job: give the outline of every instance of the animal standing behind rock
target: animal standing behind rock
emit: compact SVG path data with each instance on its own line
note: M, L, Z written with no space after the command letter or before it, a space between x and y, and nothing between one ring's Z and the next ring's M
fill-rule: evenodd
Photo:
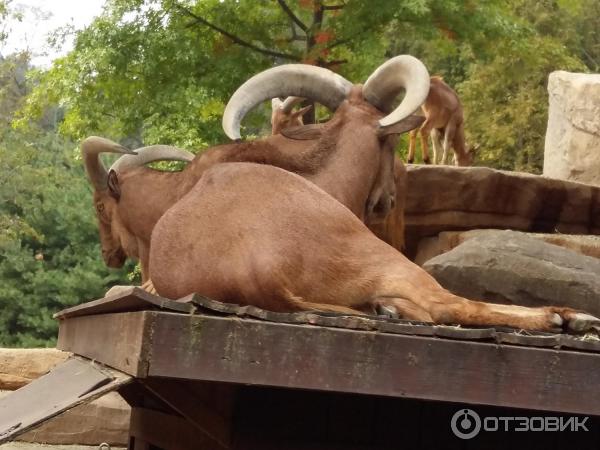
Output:
M272 131L272 135L279 134L283 129L303 125L303 115L311 109L312 105L306 106L298 110L294 110L294 106L305 100L300 97L295 97L291 96L282 101L278 98L274 98L271 100L272 110L271 119Z
M405 55L391 59L376 70L363 86L355 85L329 70L312 66L290 65L276 67L250 78L232 97L224 113L224 129L230 138L240 139L240 123L246 113L262 101L277 97L300 96L319 102L335 112L331 120L317 130L308 129L308 135L301 130L291 138L281 135L248 142L239 142L214 147L199 155L180 172L159 172L143 166L151 160L141 150L139 155L125 155L112 171L107 172L99 159L100 152L123 152L123 148L116 143L97 137L88 138L82 144L82 151L88 175L94 187L94 199L105 262L113 267L124 264L125 257L140 258L143 282L148 281L148 256L152 230L159 218L194 186L206 170L218 163L244 161L274 165L301 175L322 188L362 220L385 215L392 209L395 197L394 164L393 150L399 134L418 126L423 119L411 115L425 99L429 86L429 76L424 66L415 58ZM399 106L393 109L385 107L405 87L407 94Z
M430 90L422 107L425 120L418 131L420 138L423 160L427 164L432 163L437 164L441 146L443 153L441 159L441 164L447 164L450 147L454 152L454 159L455 165L464 166L472 165L475 150L467 149L465 144L463 110L460 100L456 92L444 82L441 77L431 76ZM415 151L417 130L410 132L408 163L413 163ZM431 135L433 146L433 161L429 159L428 140ZM443 144L441 141L443 135Z

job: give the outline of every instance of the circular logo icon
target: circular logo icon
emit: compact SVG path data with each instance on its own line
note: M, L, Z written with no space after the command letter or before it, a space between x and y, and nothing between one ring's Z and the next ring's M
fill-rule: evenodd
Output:
M462 439L470 439L476 436L479 432L481 428L481 420L478 414L474 411L470 409L461 409L454 414L451 420L451 428L455 436Z

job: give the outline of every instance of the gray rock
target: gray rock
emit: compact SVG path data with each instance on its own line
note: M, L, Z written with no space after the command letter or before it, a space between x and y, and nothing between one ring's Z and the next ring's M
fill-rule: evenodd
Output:
M600 111L600 74L593 74L571 73L563 71L557 71L550 74L548 83L549 103L549 116L545 143L544 164L543 174L552 177L577 181L600 186Z
M512 231L498 231L469 239L449 252L430 259L422 267L435 277L442 286L459 295L476 300L482 300L527 306L568 306L600 316L600 260Z
M469 239L479 236L494 236L499 230L487 229L476 229L478 230L460 231L450 231L441 233L437 236L424 238L419 241L414 262L418 265L422 266L425 262L434 257L447 252L451 250ZM557 245L587 256L591 256L600 259L600 236L594 235L574 235L558 234L534 233L514 232L527 236L542 240L551 244Z

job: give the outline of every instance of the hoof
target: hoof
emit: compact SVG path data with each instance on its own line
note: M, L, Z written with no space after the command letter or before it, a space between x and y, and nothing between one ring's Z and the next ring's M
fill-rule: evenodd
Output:
M377 315L385 316L391 318L399 318L398 313L395 307L390 305L377 304L376 307Z
M593 329L600 331L600 319L587 313L573 310L569 308L551 308L552 313L551 322L551 328L561 329L577 333L584 333Z
M586 313L574 312L566 314L567 325L569 330L580 333L582 332L586 332L592 329L600 330L600 319Z
M414 160L412 159L408 159L407 162L409 164L413 164Z
M154 295L158 295L156 290L153 285L152 280L148 279L145 283L140 286L143 290L149 293Z
M423 160L424 164L431 164L431 162L429 158L427 158Z

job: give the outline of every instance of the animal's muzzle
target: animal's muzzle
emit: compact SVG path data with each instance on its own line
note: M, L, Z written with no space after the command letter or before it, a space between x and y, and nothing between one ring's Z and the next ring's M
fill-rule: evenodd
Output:
M107 266L113 268L122 268L127 258L127 257L123 249L119 247L118 249L111 251L102 251L103 258Z
M378 202L370 202L367 209L367 216L371 219L379 219L381 220L385 218L395 206L395 195L386 195L379 198Z

